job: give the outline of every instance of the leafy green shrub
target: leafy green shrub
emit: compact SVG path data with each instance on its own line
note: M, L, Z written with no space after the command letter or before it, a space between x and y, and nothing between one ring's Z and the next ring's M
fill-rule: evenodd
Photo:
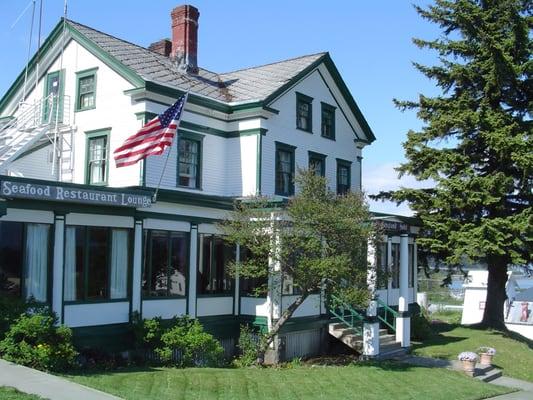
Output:
M251 328L247 325L240 325L240 331L239 338L237 346L238 350L238 356L233 362L236 367L246 367L254 365L257 361L258 355L258 344L259 340L256 332Z
M142 319L137 311L132 314L132 328L134 336L134 344L136 349L141 349L152 350L162 345L161 338L165 330L163 325L163 321L161 317L157 317L150 319ZM174 320L169 324L173 325Z
M165 365L172 365L182 367L198 366L205 367L214 367L221 366L223 362L224 350L218 341L211 335L203 330L202 325L196 320L185 317L175 319L175 325L169 329L165 331L161 337L162 346L155 348L155 352Z
M413 315L411 319L411 339L418 341L423 341L429 338L433 333L429 319L428 312L423 309L421 309L419 313Z
M42 370L60 371L72 367L75 363L75 359L77 354L72 343L72 332L68 327L62 326L56 326L57 319L54 315L46 314L36 314L32 315L22 314L10 327L6 334L4 339L0 342L0 353L4 359L23 365Z
M0 296L0 340L2 340L12 324L23 314L29 315L36 314L50 314L48 306L41 303L37 303L33 299L25 300L17 297L7 296Z

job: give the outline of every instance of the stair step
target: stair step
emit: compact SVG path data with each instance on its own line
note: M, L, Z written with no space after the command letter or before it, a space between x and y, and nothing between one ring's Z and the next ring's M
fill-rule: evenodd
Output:
M382 346L391 343L396 343L396 337L393 335L389 335L387 336L381 336L380 339L380 346Z

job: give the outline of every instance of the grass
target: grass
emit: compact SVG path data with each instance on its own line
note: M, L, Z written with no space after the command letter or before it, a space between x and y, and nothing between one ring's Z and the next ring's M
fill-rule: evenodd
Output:
M512 391L511 390L473 380L457 372L389 363L373 364L363 364L344 366L307 366L279 369L269 368L263 369L253 368L231 369L180 369L158 368L139 370L127 370L119 372L106 372L67 376L70 380L131 400L147 400L210 399L227 400L254 399L284 400L297 399L313 400L318 399L356 399L381 400L385 399L408 400L447 400L451 398L455 400L482 399Z
M422 343L413 345L413 352L417 355L448 359L455 359L461 351L475 351L481 346L489 346L495 348L497 352L493 360L493 366L502 369L504 375L533 382L533 342L521 336L511 332L507 333L458 325L457 313L449 312L432 314L431 319L438 319L442 321L432 324L436 334Z
M42 400L42 398L34 395L30 395L28 394L22 393L13 388L9 387L0 386L0 400Z

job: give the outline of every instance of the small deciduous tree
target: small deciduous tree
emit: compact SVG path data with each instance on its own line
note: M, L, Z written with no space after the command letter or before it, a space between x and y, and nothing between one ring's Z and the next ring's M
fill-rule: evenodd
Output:
M283 326L310 294L326 289L328 293L334 292L347 302L365 307L369 297L367 281L367 243L374 236L368 208L361 193L349 193L340 197L326 188L327 180L308 171L299 171L296 181L299 190L283 207L275 206L270 198L251 198L237 203L234 212L220 225L228 241L247 249L247 255L240 262L230 265L231 272L245 278L268 278L268 289L271 295L281 294L281 282L283 277L291 279L297 294L294 300L281 314L260 344L258 352L260 360Z

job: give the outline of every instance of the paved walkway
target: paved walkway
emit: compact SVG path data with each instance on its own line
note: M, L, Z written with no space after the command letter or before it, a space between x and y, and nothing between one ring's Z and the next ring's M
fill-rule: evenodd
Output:
M487 383L506 387L518 390L517 392L498 396L490 398L490 400L533 400L533 383L508 377L502 376ZM455 370L462 371L462 366L460 362L455 360L448 360L425 357L413 356L408 356L398 361L414 365L426 367L441 368L451 369Z
M6 386L13 387L22 392L38 395L46 399L55 400L120 400L119 398L102 392L95 389L90 388L74 383L63 378L15 364L0 359L0 386Z

